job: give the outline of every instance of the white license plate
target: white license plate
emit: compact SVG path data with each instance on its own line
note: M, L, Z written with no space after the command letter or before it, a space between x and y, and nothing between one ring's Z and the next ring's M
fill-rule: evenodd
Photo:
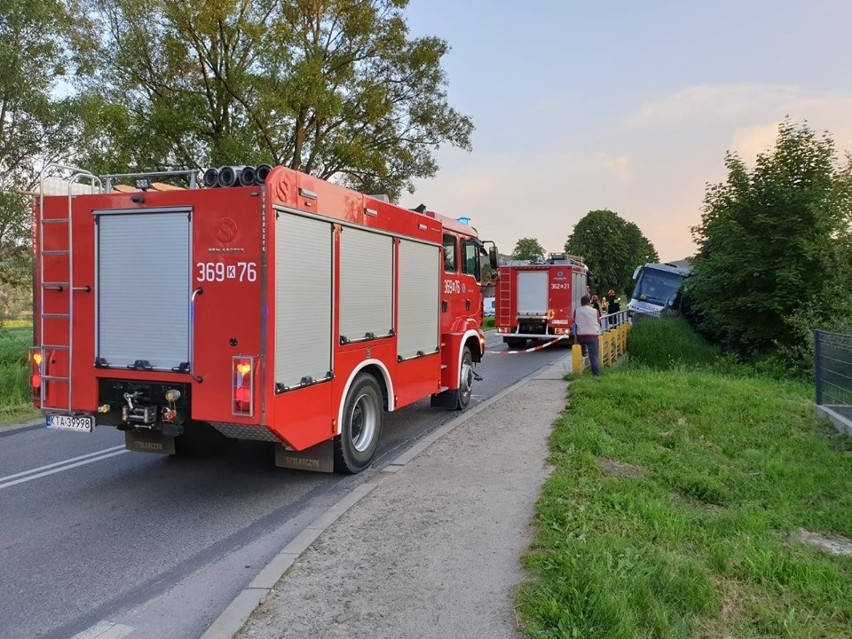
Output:
M46 419L47 428L59 430L67 430L81 432L92 432L94 425L94 417L87 416L49 415Z

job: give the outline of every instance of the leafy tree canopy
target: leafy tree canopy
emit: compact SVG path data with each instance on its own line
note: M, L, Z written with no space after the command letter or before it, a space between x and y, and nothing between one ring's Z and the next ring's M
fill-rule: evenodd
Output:
M437 37L411 38L402 13L409 0L202 0L196 3L167 0L88 0L90 15L103 23L99 57L106 62L87 90L94 140L88 150L90 164L99 172L231 164L282 164L371 193L387 193L394 201L404 189L412 190L412 179L433 176L438 168L432 153L444 142L469 150L472 121L447 104L446 79L440 63L450 47Z
M73 16L81 15L79 7L72 1L50 0L4 0L0 5L0 134L0 286L21 286L29 283L31 252L29 248L31 233L28 198L23 193L33 189L43 163L67 159L72 141L76 138L75 127L77 104L73 99L54 97L59 83L78 68L71 44L80 44L76 51L83 51L82 43L86 41L86 24Z
M611 210L604 209L589 211L575 226L564 246L566 253L583 257L590 270L590 287L592 291L614 289L620 294L629 292L632 287L632 275L636 267L647 262L655 263L660 259L655 249L636 224L627 221Z
M524 260L535 261L542 260L545 255L545 251L537 239L529 237L518 239L512 254L512 259L517 260Z
M734 153L726 154L727 181L707 187L701 223L691 230L699 248L689 286L690 300L698 319L698 326L708 337L743 355L770 353L778 347L789 347L802 340L810 341L810 336L792 329L803 315L808 315L811 331L819 321L839 312L849 318L852 285L850 228L852 205L852 170L848 159L841 165L835 157L834 141L827 132L818 137L806 124L798 125L786 119L780 124L774 148L759 155L752 170Z

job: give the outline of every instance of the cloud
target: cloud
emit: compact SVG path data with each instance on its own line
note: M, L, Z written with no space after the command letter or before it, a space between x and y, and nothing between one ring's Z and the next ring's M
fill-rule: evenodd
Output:
M597 158L601 166L612 171L617 176L621 183L626 184L633 182L634 176L630 167L630 158L627 154L623 154L616 156L612 156L607 153L598 153Z
M802 90L796 87L788 86L749 84L737 84L733 85L701 85L684 88L646 103L635 113L629 116L627 120L629 125L637 127L660 127L669 128L685 124L694 124L698 118L708 121L721 118L740 117L764 109L767 105L788 104L793 103L802 98Z
M530 130L520 142L505 135L505 122L485 123L478 131L487 149L468 152L442 148L437 158L442 169L434 179L417 181L414 206L421 201L433 210L452 217L469 216L483 238L495 239L503 252L511 251L519 237L536 237L548 251L560 251L575 224L590 210L606 208L637 224L664 261L683 258L696 252L690 229L699 223L706 185L726 180L724 156L728 150L737 152L747 164L774 145L778 125L787 115L796 123L806 122L815 132L830 131L839 151L852 148L852 93L820 92L799 87L750 84L686 87L645 102L626 102L618 112L546 119L547 135L534 136ZM537 107L564 114L577 106L567 101L560 111L558 94L540 100Z
M758 154L766 152L774 145L778 132L779 121L736 129L733 134L731 150L747 163L753 163Z

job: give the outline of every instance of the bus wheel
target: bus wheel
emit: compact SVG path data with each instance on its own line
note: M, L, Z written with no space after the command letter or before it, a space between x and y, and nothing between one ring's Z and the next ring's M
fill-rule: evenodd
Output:
M457 410L464 410L469 404L471 399L474 377L472 357L470 349L466 346L463 351L460 367L460 371L457 406Z
M334 472L354 474L360 472L368 467L374 458L383 426L384 413L381 389L372 375L362 373L355 378L345 401L340 434L334 441Z

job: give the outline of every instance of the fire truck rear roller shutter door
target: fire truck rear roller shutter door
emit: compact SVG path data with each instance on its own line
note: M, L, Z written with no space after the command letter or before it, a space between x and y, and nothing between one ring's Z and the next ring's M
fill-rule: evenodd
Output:
M97 356L115 367L125 367L145 359L156 369L169 370L189 360L190 226L187 209L151 212L98 211L97 240L98 261L97 266Z
M322 380L332 368L331 354L332 312L332 224L287 213L282 213L277 221L276 238L275 360L275 381L277 385L290 388L299 386L303 379Z
M547 314L548 308L548 271L544 270L518 272L517 283L518 292L517 297L517 311L519 316L542 316Z
M399 249L399 301L398 356L404 359L414 357L420 352L427 354L435 352L438 348L440 280L440 268L442 261L440 247L402 240Z
M340 336L352 341L363 339L368 333L378 337L390 335L393 328L393 239L389 236L347 227L342 230L340 240Z

